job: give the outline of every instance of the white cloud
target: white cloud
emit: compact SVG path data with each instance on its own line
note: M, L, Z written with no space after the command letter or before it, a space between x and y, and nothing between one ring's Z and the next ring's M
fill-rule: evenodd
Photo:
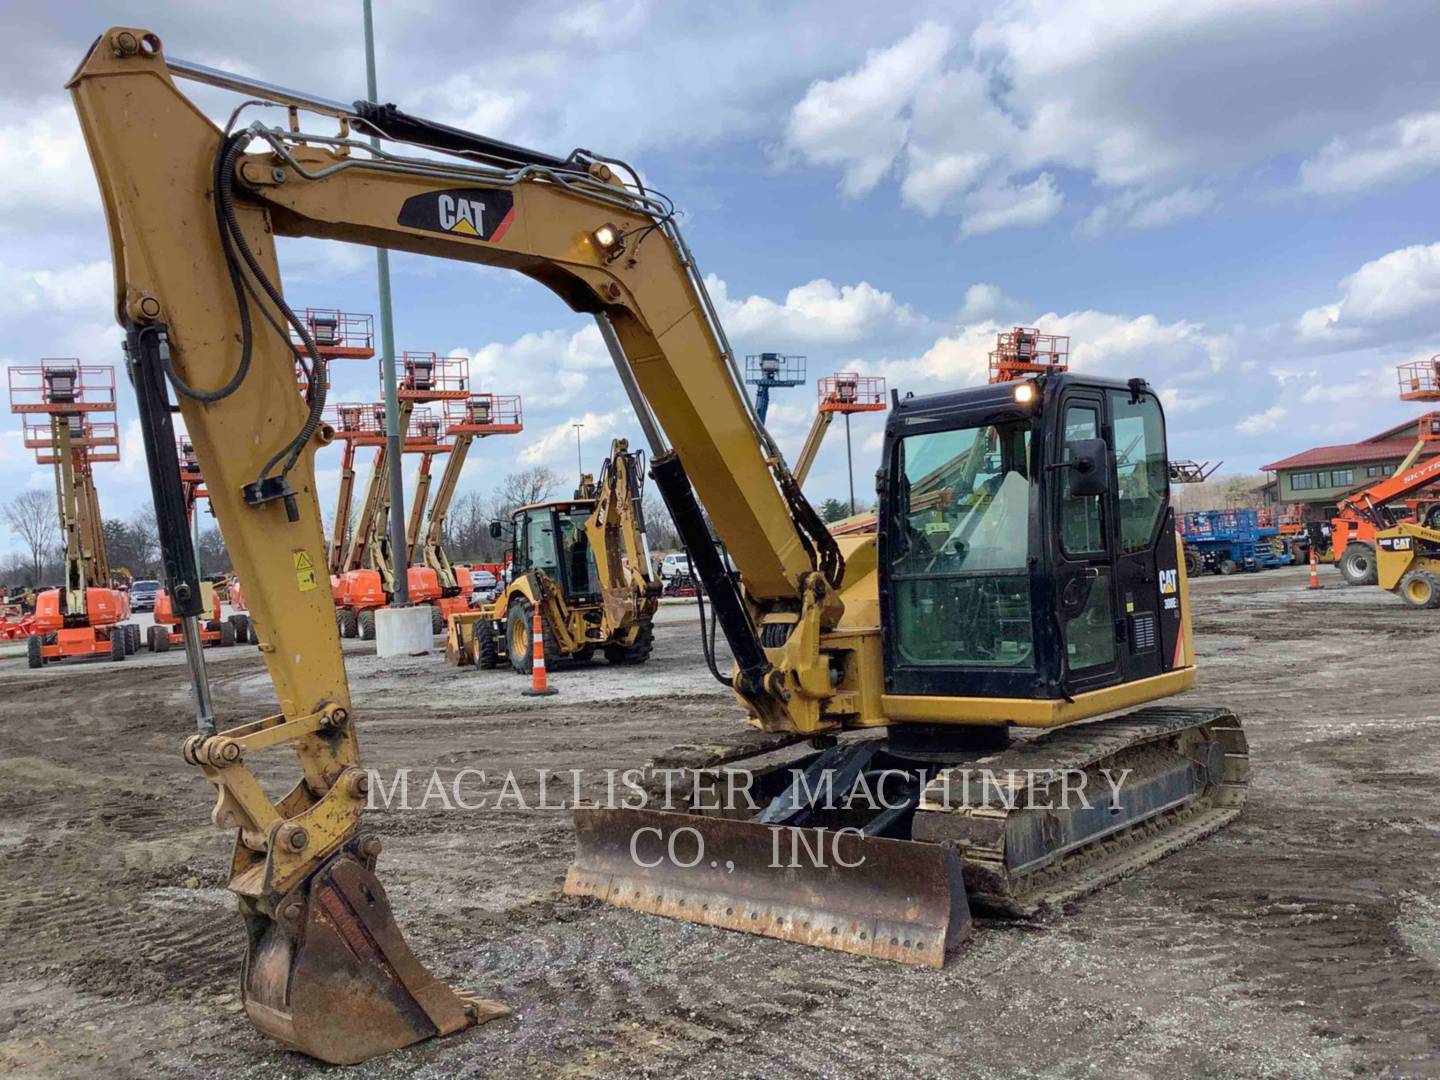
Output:
M1136 5L1104 0L1014 0L994 6L963 43L952 45L946 28L928 23L838 77L813 84L791 113L786 145L804 162L840 169L842 191L867 192L894 170L903 202L925 214L975 215L967 202L976 192L1029 188L1039 172L1072 172L1122 196L1098 206L1081 230L1095 233L1119 221L1135 228L1157 228L1206 213L1218 202L1215 185L1277 158L1313 155L1304 172L1306 186L1316 190L1348 189L1435 167L1440 156L1440 114L1428 113L1440 91L1440 77L1428 54L1440 9L1400 3L1378 11L1371 5L1316 4L1298 0L1174 0ZM1044 220L1037 201L1031 216L996 217L995 228Z
M466 131L479 132L497 138L524 137L517 129L518 122L525 117L531 98L525 91L501 90L480 81L482 77L467 71L458 71L437 84L426 86L418 96L415 109L419 115L433 116L437 119Z
M526 465L548 464L568 474L568 466L562 470L558 467L568 462L575 452L576 444L575 424L584 425L580 433L582 452L587 443L591 448L590 460L596 460L608 453L610 440L614 437L624 434L631 415L628 410L617 410L604 413L586 412L582 415L569 417L530 439L518 456L518 460Z
M1011 227L1027 227L1042 224L1058 213L1064 199L1050 174L1044 173L1030 183L1020 186L1005 184L986 185L969 194L964 200L961 225L962 236L975 236Z
M375 272L376 258L373 249L368 246L321 239L277 237L276 248L285 283L302 282L309 286L319 282L333 288L336 279L361 274L372 276Z
M1287 410L1279 405L1271 407L1260 413L1248 415L1235 424L1235 429L1239 432L1245 434L1257 434L1269 432L1276 429L1287 414Z
M731 299L724 281L712 275L705 281L729 336L737 340L752 339L779 343L840 344L855 342L884 331L916 327L925 323L910 307L897 301L894 296L863 281L855 285L839 285L821 277L789 290L782 304L757 294L741 299Z
M1349 402L1374 398L1378 396L1393 393L1396 385L1396 374L1393 368L1356 368L1353 373L1355 377L1346 381L1327 381L1312 383L1301 395L1301 402L1308 404Z
M1000 308L1011 303L998 286L987 283L976 283L967 288L960 315L961 321L970 322L994 317Z
M1405 341L1440 332L1440 243L1399 248L1365 264L1340 282L1340 300L1308 309L1296 320L1295 335L1299 342L1344 347L1357 347Z
M896 155L904 145L909 131L909 109L920 86L936 74L952 40L947 28L926 22L889 48L871 51L856 70L839 78L814 82L791 112L786 135L788 144L812 164L842 167L841 190L854 197L870 191L889 171Z
M1202 324L1185 320L1163 322L1153 315L1130 317L1090 310L1061 316L1053 314L1042 315L1034 324L1044 332L1067 335L1071 337L1071 369L1119 377L1139 376L1158 384L1193 380L1221 370L1228 362L1232 342L1228 335L1208 332Z
M1141 377L1162 386L1189 385L1213 375L1227 365L1232 344L1229 335L1208 332L1202 324L1186 321L1162 322L1153 315L1133 317L1090 310L1064 314L1049 313L1021 318L1021 324L1036 327L1043 333L1070 336L1070 369L1116 378ZM861 362L857 365L867 374L883 375L896 387L916 389L919 383L934 383L940 386L975 385L988 379L989 356L1002 325L988 320L968 325L941 337L919 356L904 359ZM1198 408L1209 403L1209 391L1188 389L1183 392ZM1180 390L1172 390L1172 400L1183 401Z
M1225 396L1218 391L1180 389L1172 386L1162 388L1158 392L1166 412L1172 417L1198 411L1222 401Z
M497 393L509 393L526 386L543 386L546 405L563 405L571 401L588 386L590 371L610 367L611 362L597 329L593 324L576 331L552 330L528 333L509 343L489 343L472 353L454 349L450 355L464 354L469 356L470 377L475 388Z
M1092 239L1115 227L1124 227L1142 230L1160 228L1205 213L1216 204L1217 198L1214 190L1186 186L1158 195L1139 189L1132 189L1096 206L1077 228L1079 234Z
M7 216L37 212L79 212L98 209L99 203L96 184L73 107L67 101L40 109L29 108L12 110L8 115L15 118L11 123L0 124L0 172L7 178L0 188L0 214Z
M1214 191L1182 187L1165 195L1143 202L1130 214L1128 222L1132 227L1143 229L1157 228L1188 218L1200 215L1211 208L1215 203Z
M1370 130L1354 141L1339 136L1300 166L1301 186L1310 191L1324 193L1348 193L1416 177L1440 167L1440 111L1412 114Z
M86 309L101 315L110 314L114 301L114 279L110 261L103 260L54 269L19 270L0 264L0 312L73 312Z

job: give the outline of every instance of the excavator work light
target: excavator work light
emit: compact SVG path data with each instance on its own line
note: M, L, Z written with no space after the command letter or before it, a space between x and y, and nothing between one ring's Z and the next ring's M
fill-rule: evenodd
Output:
M592 237L598 247L603 251L608 252L618 244L621 238L621 234L618 228L612 224L606 224L598 228L592 233Z
M1017 385L1014 391L1014 400L1020 404L1029 404L1034 400L1035 394L1035 390L1033 384L1026 382Z

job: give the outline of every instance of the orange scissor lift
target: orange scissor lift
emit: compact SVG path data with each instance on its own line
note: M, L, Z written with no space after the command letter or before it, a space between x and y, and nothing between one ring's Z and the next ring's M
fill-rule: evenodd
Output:
M825 435L836 415L844 415L846 424L847 465L851 467L850 488L851 515L827 525L833 536L873 531L876 519L873 512L854 513L853 466L851 447L850 416L855 413L883 411L886 407L886 383L883 377L864 376L851 372L838 372L817 381L817 413L791 473L803 484L817 456Z
M64 585L38 592L28 645L28 661L32 669L62 659L99 656L118 661L135 651L139 643L139 628L129 621L129 597L110 586L110 571L93 472L94 463L120 461L119 432L113 417L116 408L114 367L82 364L75 358L46 358L38 366L9 368L10 409L22 417L22 434L26 447L35 450L37 463L53 466L61 532L65 542Z

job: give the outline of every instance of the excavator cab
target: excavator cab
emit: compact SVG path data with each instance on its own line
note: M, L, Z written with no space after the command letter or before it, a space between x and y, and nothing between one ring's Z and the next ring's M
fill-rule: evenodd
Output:
M879 589L887 692L900 695L1054 700L1162 674L1182 661L1177 546L1169 495L1164 420L1159 399L1142 380L1121 383L1059 375L897 401L889 419L880 482Z

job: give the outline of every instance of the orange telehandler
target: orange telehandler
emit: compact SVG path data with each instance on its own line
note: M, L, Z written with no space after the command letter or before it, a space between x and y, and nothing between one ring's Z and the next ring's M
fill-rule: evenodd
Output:
M1340 499L1336 516L1331 520L1331 552L1335 563L1345 581L1352 585L1374 585L1378 581L1376 549L1378 533L1404 523L1417 523L1433 529L1440 528L1440 502L1433 498L1416 502L1417 494L1440 482L1440 454L1415 463L1425 453L1435 453L1440 446L1440 412L1420 417L1417 441L1405 459L1391 476Z

